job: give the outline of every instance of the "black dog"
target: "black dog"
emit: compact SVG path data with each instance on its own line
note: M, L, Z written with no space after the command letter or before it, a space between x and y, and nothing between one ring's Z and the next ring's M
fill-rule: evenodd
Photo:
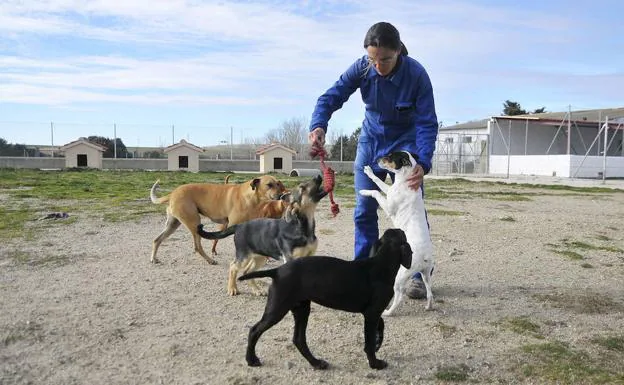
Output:
M285 263L295 258L306 257L315 253L318 245L318 240L315 234L315 212L318 202L328 194L322 187L322 177L318 176L306 182L299 184L297 188L292 191L289 203L282 218L258 218L234 225L221 232L208 232L204 230L202 224L198 226L197 231L200 236L207 239L222 239L234 233L234 240L236 255L229 268L228 291L230 295L238 294L236 280L239 270L245 273L257 270L266 263L267 258L280 259ZM256 295L266 294L253 280L249 282Z
M400 265L410 268L412 252L404 233L401 229L388 229L374 245L369 258L364 260L348 261L326 256L313 256L294 260L275 269L257 271L241 276L239 280L263 277L271 277L273 281L269 289L267 302L264 313L260 321L252 327L249 333L246 359L249 366L260 366L261 363L255 352L256 343L264 332L279 322L291 310L295 321L293 342L299 351L315 369L327 369L328 363L313 356L306 342L306 332L311 302L334 309L362 313L364 317L365 350L370 367L374 369L383 369L388 365L385 361L377 359L375 353L382 345L384 325L381 315L394 293L393 288L395 278Z

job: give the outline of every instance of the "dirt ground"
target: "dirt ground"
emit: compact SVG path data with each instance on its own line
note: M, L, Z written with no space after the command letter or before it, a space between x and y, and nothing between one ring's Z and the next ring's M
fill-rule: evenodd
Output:
M261 316L266 298L252 296L246 283L240 283L241 295L232 298L226 294L227 266L234 252L231 238L219 243L218 265L210 265L193 253L190 235L184 228L179 230L159 249L160 264L149 263L152 239L163 229L164 215L149 215L136 222L110 223L99 218L78 216L75 223L45 227L34 239L0 244L0 384L373 384L444 383L443 371L455 368L471 383L543 383L544 378L524 377L518 369L522 362L521 346L557 340L591 355L599 348L588 341L598 336L620 335L624 329L624 255L616 250L624 248L624 193L584 194L549 191L529 196L530 200L497 200L467 191L466 196L427 202L437 263L434 279L435 310L424 311L424 301L406 299L395 316L386 319L386 339L377 356L390 364L385 371L370 370L363 349L363 318L359 315L336 311L313 305L307 339L314 354L332 364L328 371L314 371L291 344L293 322L290 316L262 336L257 351L264 367L247 368L244 357L248 330ZM327 200L317 210L318 254L351 259L353 230L350 202L339 201L343 212L331 219ZM528 320L538 328L530 332L509 327L516 320ZM567 250L575 241L581 261L551 250ZM382 230L390 224L380 212ZM577 247L583 243L601 247ZM492 192L502 187L489 185Z

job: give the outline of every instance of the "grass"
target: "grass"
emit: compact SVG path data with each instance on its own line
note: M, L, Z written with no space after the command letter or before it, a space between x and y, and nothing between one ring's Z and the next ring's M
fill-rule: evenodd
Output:
M75 217L88 216L102 219L109 222L136 221L147 215L164 212L164 207L149 202L149 191L155 180L160 179L160 197L181 184L197 182L223 183L227 172L203 172L197 173L164 171L98 170L77 170L48 171L28 169L0 169L0 241L15 238L32 239L40 228L74 223ZM488 199L518 201L530 201L530 197L542 194L540 190L557 190L563 192L576 192L585 194L600 193L613 194L617 192L609 189L560 186L512 185L496 182L472 182L461 178L428 180L425 189L426 200L463 198L461 199ZM353 174L338 173L333 193L342 208L351 208L355 207L355 196ZM292 177L280 174L275 174L289 189L309 177ZM50 212L67 212L71 216L67 219L35 221ZM230 183L240 183L255 177L259 174L236 174L230 178ZM460 216L465 212L433 209L428 211L432 215ZM499 191L487 191L495 185ZM612 246L611 251L624 252Z
M448 325L442 322L438 322L435 326L435 328L439 330L442 336L445 338L449 337L453 335L457 332L457 327L450 325Z
M515 219L511 216L505 216L500 218L501 221L510 222L514 222L517 220Z
M452 210L432 209L428 209L426 210L428 215L439 216L460 216L465 215L465 212Z
M624 305L617 302L603 293L598 293L585 290L579 290L562 293L536 294L534 298L541 302L544 302L553 307L568 310L575 313L582 314L603 314L624 311Z
M610 359L604 359L607 357L594 358L584 351L574 349L567 344L559 341L553 341L540 344L525 345L521 347L519 354L516 359L520 362L514 369L525 377L537 379L537 383L578 384L593 384L622 383L624 376L617 368L618 364Z
M581 241L577 241L564 238L557 244L550 243L545 245L550 247L549 251L566 257L572 260L583 260L584 256L577 251L605 251L613 253L624 254L624 250L618 247L610 245L597 245ZM598 240L609 241L609 237L596 237Z
M532 321L526 316L520 317L506 317L495 323L498 326L503 329L511 331L518 334L529 335L536 338L544 338L541 333L541 327L536 323Z
M468 376L470 369L467 365L463 364L459 364L461 365L443 366L436 369L435 377L437 380L449 382L463 382L468 380Z
M615 336L597 337L592 339L592 342L608 350L617 352L624 353L624 335L619 335Z
M42 328L40 324L30 321L26 321L28 322L18 323L13 325L9 328L5 330L2 336L2 343L5 347L23 340L32 339L39 341L43 339Z

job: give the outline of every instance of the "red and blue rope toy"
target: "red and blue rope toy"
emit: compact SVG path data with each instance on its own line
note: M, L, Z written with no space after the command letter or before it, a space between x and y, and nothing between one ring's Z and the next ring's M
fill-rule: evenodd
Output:
M333 196L333 191L335 184L335 171L330 167L326 165L324 161L327 154L323 146L316 143L312 145L310 152L310 156L314 158L318 156L320 161L320 166L323 176L323 188L329 195L331 207L331 211L334 217L340 212L338 204L334 201Z

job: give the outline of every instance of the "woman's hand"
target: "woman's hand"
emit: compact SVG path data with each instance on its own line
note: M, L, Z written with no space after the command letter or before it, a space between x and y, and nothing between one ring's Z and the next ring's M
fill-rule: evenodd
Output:
M314 146L323 147L325 144L325 131L322 127L318 127L309 133L308 138L310 144L314 147Z
M424 170L421 165L416 165L413 170L412 174L407 177L408 186L412 189L416 191L420 188L423 182L424 174Z

